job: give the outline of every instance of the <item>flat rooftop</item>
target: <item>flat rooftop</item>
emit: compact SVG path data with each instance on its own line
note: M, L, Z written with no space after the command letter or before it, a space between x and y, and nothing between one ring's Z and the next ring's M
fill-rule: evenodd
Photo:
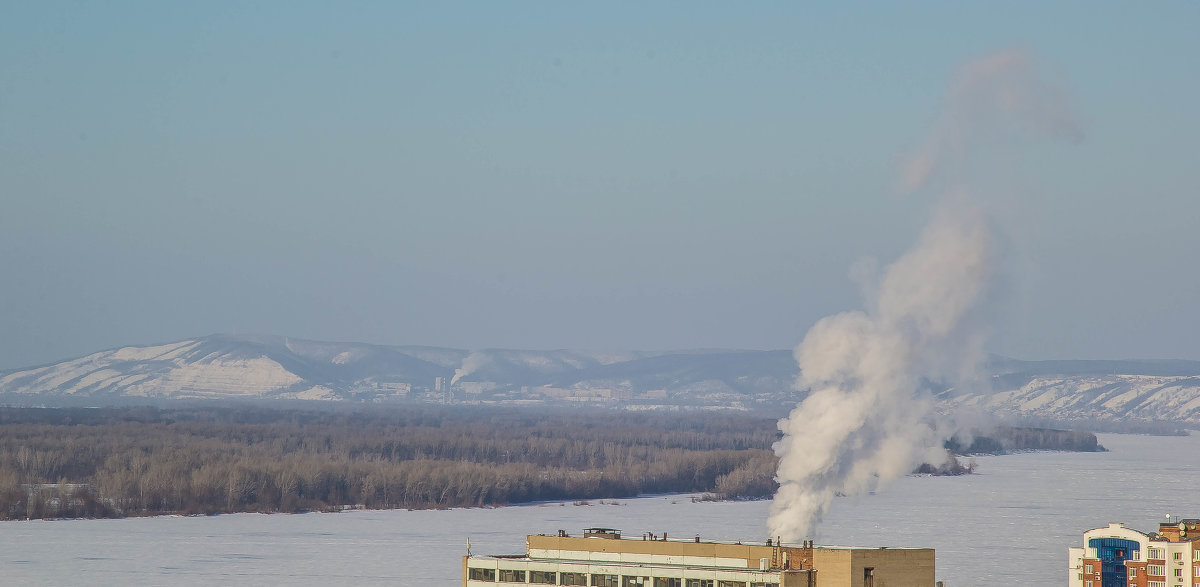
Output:
M618 541L624 543L661 542L676 544L696 544L771 547L775 546L794 549L809 548L825 550L929 550L929 548L905 546L876 546L820 545L810 541L806 544L802 543L780 542L773 539L769 543L765 540L730 540L712 539L694 536L690 537L673 537L664 538L660 535L656 534L654 539L644 538L640 535L636 536L615 535L602 537L596 536L590 536L585 533L573 535L565 534L542 534L528 535L538 537L582 539L586 538L610 541Z

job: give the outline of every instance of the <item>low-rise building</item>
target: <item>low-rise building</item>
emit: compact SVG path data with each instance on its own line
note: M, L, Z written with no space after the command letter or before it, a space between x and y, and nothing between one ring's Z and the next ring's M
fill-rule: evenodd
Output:
M698 537L682 540L650 534L624 539L616 529L592 528L575 537L561 530L556 536L528 535L525 554L482 556L470 555L463 558L462 579L463 587L494 587L498 583L627 587L935 587L935 552L926 548L858 548L819 546L807 541L799 545L784 545L777 542L754 543L703 541Z
M1083 546L1069 548L1069 587L1200 587L1200 519L1181 519L1160 523L1158 532L1144 533L1114 522L1107 526L1086 531L1083 536Z

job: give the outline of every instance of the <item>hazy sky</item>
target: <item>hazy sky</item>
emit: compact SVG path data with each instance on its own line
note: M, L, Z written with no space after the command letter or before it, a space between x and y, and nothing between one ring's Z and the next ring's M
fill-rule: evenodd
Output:
M792 348L821 316L863 305L849 268L864 256L890 263L916 240L937 193L898 193L898 166L935 121L954 68L988 53L1016 47L1030 54L1043 76L1067 94L1086 137L1078 143L1012 135L971 165L998 210L996 221L1011 243L991 350L1020 358L1200 358L1200 3L968 3L875 5L501 2L457 3L3 2L0 19L0 369L48 362L118 345L155 343L218 332L280 334L306 338L464 347L647 349L709 347Z

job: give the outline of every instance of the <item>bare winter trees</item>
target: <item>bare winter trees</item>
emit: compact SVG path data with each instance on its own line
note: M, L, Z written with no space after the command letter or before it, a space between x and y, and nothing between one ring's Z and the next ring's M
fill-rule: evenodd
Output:
M713 415L674 416L600 413L420 408L336 411L200 408L162 410L138 408L35 410L0 408L0 518L138 515L256 511L289 512L338 508L351 504L374 508L411 508L479 506L548 499L579 499L628 496L646 492L712 491L718 479L770 458L769 447L775 436L771 422L743 416Z

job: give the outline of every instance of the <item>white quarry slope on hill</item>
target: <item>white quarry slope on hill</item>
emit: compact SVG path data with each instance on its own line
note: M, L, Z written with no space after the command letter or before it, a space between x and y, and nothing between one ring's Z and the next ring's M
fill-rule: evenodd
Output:
M201 341L190 340L150 347L128 347L95 353L81 358L43 367L12 373L0 378L0 392L27 394L37 393L82 394L109 393L138 397L202 397L207 396L254 397L281 390L302 382L301 378L290 372L277 362L266 357L237 357L213 353L197 358L189 357L189 351L194 351Z
M959 394L944 400L948 408L963 407L1001 415L1064 419L1085 419L1147 421L1175 421L1200 423L1200 377L1187 376L1115 375L1076 375L1068 376L1038 375L1018 388L985 393Z

